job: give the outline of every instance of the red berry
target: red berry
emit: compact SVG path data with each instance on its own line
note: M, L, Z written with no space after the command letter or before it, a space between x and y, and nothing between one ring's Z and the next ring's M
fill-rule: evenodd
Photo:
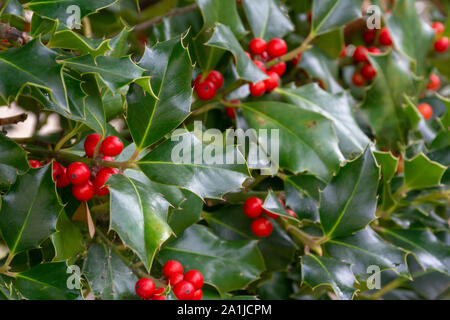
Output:
M114 158L109 156L102 156L101 160L102 159L104 161L108 161L113 162L114 160Z
M286 42L282 39L278 38L275 38L270 41L267 46L267 51L270 57L275 58L280 57L287 53L288 49Z
M214 98L216 94L216 89L213 83L209 81L204 81L200 83L199 83L196 89L197 94L200 99L205 101L210 100Z
M223 86L224 82L224 78L222 74L218 71L214 70L212 70L208 75L206 78L206 81L210 81L214 85L216 89L220 89Z
M266 51L267 45L266 41L263 39L259 38L255 38L250 42L249 47L250 51L253 55L257 55L261 54Z
M267 237L272 233L273 227L271 221L263 217L262 217L253 221L251 225L251 228L254 234L259 237Z
M367 49L369 53L374 54L381 54L382 52L379 48L375 47L371 47Z
M387 27L383 27L380 32L379 41L380 44L384 46L391 46L393 43L390 33Z
M188 270L184 275L184 280L189 282L193 285L195 289L199 289L203 286L204 280L202 274L197 270Z
M104 168L103 168L97 173L96 177L93 182L95 189L95 191L96 195L100 196L104 196L108 194L109 194L109 189L105 184L109 178L112 174L116 174L120 171L114 168L106 167Z
M84 146L85 152L88 157L92 158L94 155L95 149L101 138L101 135L99 134L93 133L95 134L91 134L85 139Z
M266 211L263 207L263 212L266 213L264 214L270 218L274 219L278 219L280 216L271 212L267 210Z
M369 29L365 31L363 35L363 40L366 45L370 45L374 43L376 38L377 30L375 29Z
M225 111L228 116L233 119L236 117L235 110L235 108L230 107L226 107Z
M162 294L165 290L167 288L163 287L160 287L162 288L159 288L154 291L154 295L158 295Z
M280 85L280 78L278 74L274 72L269 71L267 74L269 77L268 79L264 80L264 83L266 87L266 91L269 92L273 91L276 88Z
M312 22L312 11L309 11L307 15L307 20L310 25Z
M31 168L37 168L42 167L42 165L40 161L36 160L28 160L28 162Z
M362 46L358 46L355 50L353 56L353 60L357 63L364 62L368 62L367 52L368 52L367 48L366 48Z
M426 103L422 103L417 107L420 113L421 113L425 120L429 120L432 116L433 115L433 111L432 107L428 104Z
M437 21L432 24L432 27L435 31L436 35L441 35L445 30L445 26L441 22L437 22Z
M152 300L165 300L168 298L164 295L153 295L151 299Z
M199 289L195 291L193 296L192 299L193 300L201 300L202 298L202 291L203 290Z
M285 73L286 69L286 63L284 62L280 62L274 65L275 66L270 67L268 71L277 73L280 77Z
M172 274L168 279L168 284L172 286L174 286L180 282L184 280L184 278L183 274L179 273L175 273L177 274Z
M293 66L297 66L300 63L302 56L301 52L300 54L299 54L291 60L291 62Z
M262 72L266 72L266 69L264 63L258 60L254 60L254 63Z
M173 292L178 299L181 300L191 300L194 296L195 289L193 285L189 282L184 280L180 282L173 288Z
M86 183L79 185L74 185L72 188L72 192L75 198L79 200L80 201L89 201L95 194L95 188L91 181L87 181Z
M441 84L441 81L439 77L435 74L431 74L429 77L429 82L426 88L429 90L435 91L438 90Z
M103 141L101 146L101 150L104 155L112 157L117 156L121 153L124 147L122 142L118 137L114 136L107 136Z
M67 169L63 166L61 165L62 174L61 175L56 181L56 184L57 188L63 188L69 185L70 183L70 182L67 176Z
M256 218L260 216L263 210L262 206L264 202L260 199L256 197L251 197L246 200L243 205L243 210L246 215L250 218Z
M361 73L364 78L368 80L372 80L377 75L377 71L375 69L371 64L368 63L364 65L361 70Z
M446 52L450 44L449 38L447 37L443 37L435 41L434 46L435 51L438 52L443 53L441 52Z
M192 86L193 88L197 88L200 82L201 82L202 76L203 75L198 75L193 82Z
M155 290L155 286L154 282L150 279L146 278L141 278L136 282L135 287L136 294L140 297L145 299L149 299L154 294Z
M250 91L251 95L255 97L259 97L263 95L264 94L266 90L266 86L264 82L265 81L261 81L257 83L250 83Z
M183 274L183 266L178 261L174 260L170 260L165 263L165 264L162 271L164 275L168 278L174 274Z
M339 58L343 58L347 56L347 47L344 45L340 53Z
M72 184L74 185L78 185L83 184L89 180L90 178L90 171L88 167L84 164L80 162L73 162L75 163L71 163L67 169L67 177Z
M354 85L360 87L358 86L363 86L365 83L365 79L363 75L359 72L356 72L353 74L352 81Z
M265 51L259 55L260 59L265 62L269 61L271 59L268 53L266 52L268 51Z
M286 212L291 216L294 218L298 218L297 217L296 213L292 210L290 209L286 209Z

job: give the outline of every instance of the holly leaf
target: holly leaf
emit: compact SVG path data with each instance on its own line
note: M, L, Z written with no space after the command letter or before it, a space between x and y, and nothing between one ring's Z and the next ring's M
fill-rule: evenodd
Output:
M361 108L367 110L368 120L377 137L377 142L382 146L389 149L398 150L400 144L406 144L409 122L402 105L407 102L404 96L415 96L417 93L417 81L409 70L409 67L403 63L399 56L393 57L392 52L387 54L372 56L369 57L371 63L377 71L377 76L367 91L365 99Z
M415 3L413 0L401 0L396 1L394 9L391 16L386 22L393 40L397 48L411 60L414 62L417 75L423 75L425 71L424 68L424 62L427 56L428 52L434 41L435 37L435 33L428 23L422 21L416 10Z
M94 1L88 0L33 0L23 5L28 9L36 13L43 17L49 18L55 20L59 20L60 24L61 23L67 24L68 19L73 15L75 11L70 10L71 6L75 6L78 7L80 15L80 19L99 10L110 6L118 0L98 0Z
M110 211L111 217L110 224L110 228L116 231L124 243L128 246L139 256L147 270L150 270L156 252L164 242L171 236L172 232L167 223L167 215L169 204L161 195L154 192L146 184L141 181L134 180L123 175L112 175L107 182L109 186L111 196L110 203Z
M198 196L191 192L186 190L179 190L183 198L178 207L173 208L170 213L169 218L169 224L176 235L180 234L187 228L193 224L197 223L200 219L203 206L203 201Z
M240 187L249 174L245 161L237 148L225 148L220 144L206 144L201 142L194 134L183 131L173 134L171 140L168 140L161 144L137 162L138 166L150 180L160 183L180 187L191 191L202 198L219 198L224 194ZM237 161L229 165L225 159L236 159Z
M252 82L258 82L263 80L267 78L267 77L254 63L245 53L240 44L233 33L229 27L219 23L215 27L213 35L205 45L221 49L228 51L232 53L235 59L236 63L236 71L240 79L246 80Z
M265 268L264 262L258 249L256 241L229 241L220 239L205 227L200 225L194 225L184 231L182 235L166 244L159 255L162 265L169 260L177 260L181 262L185 270L195 269L201 272L204 278L205 283L212 285L222 294L228 292L244 288L249 284L257 279Z
M404 183L406 188L410 190L413 189L422 189L431 187L438 186L446 170L444 166L427 158L423 153L417 154L417 156L410 160L406 159L404 161Z
M87 38L78 33L71 31L73 30L66 29L64 30L60 30L56 32L51 36L50 40L47 45L50 48L60 48L72 50L76 51L83 55L88 54L92 56L94 60L99 56L105 55L108 50L111 50L109 43L112 39L99 39Z
M331 287L340 300L351 300L354 296L357 290L353 286L356 280L351 270L351 265L332 258L319 257L311 254L307 254L301 258L302 277L302 281L309 284L314 289L320 286L325 285Z
M399 159L393 156L394 155L390 152L378 151L374 151L374 155L377 161L377 162L381 167L381 169L383 181L387 183L391 181L393 177L394 177L397 170Z
M151 49L146 48L144 55L139 65L147 71L145 74L151 76L151 85L157 95L153 96L147 93L141 88L135 85L131 87L127 97L128 106L127 111L127 122L129 126L132 137L139 150L144 149L161 139L165 135L177 127L189 115L192 92L191 83L193 69L188 50L183 46L181 37L176 38L168 41L158 43Z
M296 220L298 219L294 218L287 213L285 208L282 203L278 198L273 191L269 191L264 201L263 206L264 209L276 215L284 217L289 219Z
M38 247L42 241L56 231L56 225L57 219L63 208L56 192L56 188L52 178L52 165L49 164L41 168L31 170L26 174L18 177L16 181L11 187L9 193L3 196L0 214L0 230L12 256L25 250Z
M344 26L348 23L361 17L362 0L314 0L312 10L312 22L311 35L320 35L340 28Z
M427 230L418 230L383 229L384 236L396 245L412 253L422 267L426 270L431 269L450 274L450 246L447 245L439 241L433 233Z
M339 168L339 164L343 157L338 145L338 140L332 126L332 122L328 119L319 113L301 108L294 105L278 102L253 102L240 104L243 114L250 127L257 130L264 129L268 129L268 136L271 140L279 138L279 163L280 167L286 168L295 173L307 171L326 181L330 179L332 174ZM276 160L275 153L270 158Z
M78 228L74 223L70 221L65 212L62 212L59 217L56 226L57 232L51 236L52 243L55 249L55 256L53 261L64 261L76 257L78 253L82 252L85 248L84 240L83 236Z
M367 147L363 154L356 159L345 164L338 173L321 193L319 211L322 227L325 235L329 238L333 238L346 236L365 227L371 220L375 219L375 215L377 200L377 188L380 175L380 170L370 149Z
M271 0L244 0L243 3L245 13L255 38L261 38L267 41L277 38L282 38L290 32L294 31L294 25L290 20L286 12L283 11L278 2Z
M348 156L361 153L366 145L370 142L369 138L363 133L353 116L351 107L347 95L344 93L335 95L328 93L320 88L317 84L313 84L300 87L285 89L278 89L277 92L282 94L287 101L298 106L303 109L314 111L333 121L334 127L339 141L339 145L344 154Z
M313 198L298 184L291 178L293 177L288 177L285 181L286 206L292 209L300 220L307 219L313 221L319 221L318 205L318 201ZM299 175L301 181L302 179L303 175ZM317 188L316 192L319 193L319 188ZM318 200L318 194L317 197Z
M4 134L0 133L0 184L8 185L14 182L16 178L17 174L23 173L30 168L27 161L27 155L25 151L17 144L12 140L5 136Z
M403 251L392 245L387 243L381 238L370 228L359 231L354 234L347 237L334 239L326 242L325 246L328 253L331 257L341 260L352 265L352 271L360 276L367 277L368 273L368 267L374 265L379 267L380 271L389 270L393 270L402 276L409 277L408 270L406 266L406 252Z
M136 298L135 289L135 284L138 279L130 269L117 255L117 254L101 244L95 244L90 247L83 266L83 273L86 277L93 294L103 300L108 300L131 299Z
M229 2L221 0L196 0L202 14L204 22L204 29L210 28L214 27L216 23L220 23L229 26L236 37L239 38L246 34L246 31L243 25L237 10L236 2Z
M50 263L39 264L27 271L16 274L15 287L21 294L24 298L31 300L73 300L80 296L80 291L78 290L68 288L69 278L75 276L67 272L68 268L66 262L54 262Z
M0 96L9 103L14 100L16 100L26 85L28 85L44 89L49 96L63 109L68 110L66 93L62 78L62 67L56 63L56 58L58 54L44 46L38 38L19 48L14 48L0 52ZM39 60L39 64L35 63ZM12 73L15 77L11 77Z

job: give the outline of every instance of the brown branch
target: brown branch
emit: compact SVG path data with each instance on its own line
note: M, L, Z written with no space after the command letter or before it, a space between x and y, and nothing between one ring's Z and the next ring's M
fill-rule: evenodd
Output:
M144 22L135 26L135 30L138 31L142 31L147 29L161 22L166 18L174 16L181 15L188 12L196 10L198 8L197 4L193 4L185 7L179 8L177 8L172 10L166 14L152 19Z
M21 45L31 41L32 38L25 32L23 32L5 23L0 23L0 39L5 39L11 42L16 42Z
M25 113L20 114L15 116L4 118L0 118L0 125L4 125L15 124L25 121L27 118L27 114Z

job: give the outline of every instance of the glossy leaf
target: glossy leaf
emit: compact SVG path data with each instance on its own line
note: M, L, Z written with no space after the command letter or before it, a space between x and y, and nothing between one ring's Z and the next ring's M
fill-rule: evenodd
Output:
M202 273L205 282L215 287L221 294L227 292L244 288L250 283L256 280L264 269L264 263L258 249L256 241L232 241L222 240L212 233L205 226L194 225L184 231L184 233L176 239L171 241L165 245L159 256L162 263L174 259L180 261L186 270L196 269Z
M282 202L281 202L273 191L269 191L268 195L267 196L264 201L263 206L264 209L278 216L281 216L290 219L295 219L290 216L286 211L284 206Z
M214 145L208 145L203 143L192 133L181 132L172 136L171 140L164 142L141 159L137 163L140 169L153 181L164 184L180 187L191 191L202 198L219 198L224 194L240 187L244 181L248 176L248 171L243 158L237 148L226 148L226 151L221 145L216 149L217 155L209 163L207 156L211 154L211 150ZM238 164L227 164L226 159L230 159L230 155L238 160Z
M82 54L90 54L94 59L99 56L105 55L106 52L111 49L109 45L109 40L99 39L95 39L87 38L71 30L61 30L54 33L51 38L47 46L50 48L61 48L78 51Z
M285 180L286 206L294 211L299 219L308 219L314 221L319 221L318 202L313 198L306 192L289 178Z
M405 159L404 164L404 178L405 186L409 189L420 189L427 188L439 185L446 168L440 164L432 161L426 157L422 152L414 158L410 160Z
M244 116L250 127L257 130L264 129L268 129L268 137L274 134L271 130L279 130L279 161L280 167L286 168L295 173L307 171L318 176L322 180L329 180L333 172L337 170L343 157L338 146L338 140L332 126L332 122L319 113L312 111L300 108L294 105L278 102L253 102L241 104L241 106Z
M51 239L53 243L55 251L55 256L53 261L63 261L71 259L75 259L76 256L85 249L85 245L83 236L79 229L68 217L64 211L60 215L56 226L57 232L52 235Z
M395 175L398 165L399 160L390 152L376 151L375 150L374 155L377 161L381 168L382 176L384 182L388 182L392 180L392 179Z
M63 208L56 192L55 184L52 179L52 165L50 164L41 168L31 170L26 174L18 177L16 182L12 185L10 191L7 195L3 196L0 214L0 228L3 238L8 246L11 256L25 250L38 247L42 241L56 231L56 223L59 215Z
M380 174L380 170L370 149L368 147L361 156L354 160L349 162L344 166L321 193L319 207L320 218L325 235L330 238L342 237L348 235L365 227L369 222L375 218L377 187Z
M109 248L101 244L96 244L90 247L83 267L83 273L87 278L90 287L95 296L100 298L103 300L112 300L136 298L135 289L135 284L138 279L127 265Z
M112 175L107 182L109 186L111 197L110 203L111 213L110 228L116 231L124 242L137 254L144 263L145 267L150 270L154 256L161 245L171 236L172 232L167 223L167 215L169 203L160 195L147 188L147 185L141 182L122 175Z
M255 38L261 38L269 41L275 38L283 38L285 35L294 30L294 26L286 13L280 7L279 3L273 0L243 0L243 4L245 12Z
M127 113L127 122L130 128L131 134L139 150L143 150L163 137L178 126L188 115L190 111L190 105L192 93L191 82L193 69L188 51L182 44L182 39L179 37L168 41L159 43L150 49L147 48L142 59L138 65L148 71L145 74L151 76L151 84L156 96L149 95L141 88L135 85L131 87L130 91L127 97L128 106Z
M6 184L8 185L14 182L17 174L22 173L29 169L26 152L18 145L12 140L5 136L4 134L0 133L0 184Z

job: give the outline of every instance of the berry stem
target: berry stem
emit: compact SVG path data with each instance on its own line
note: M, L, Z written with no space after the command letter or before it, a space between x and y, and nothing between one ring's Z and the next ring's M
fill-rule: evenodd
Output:
M64 144L77 134L81 126L77 124L72 131L71 131L66 135L59 140L54 149L55 152L59 151L64 145Z
M302 231L296 227L292 225L287 225L286 229L291 235L301 242L307 247L313 250L320 256L323 254L322 249L317 239Z
M14 256L14 255L9 254L3 266L0 267L0 274L5 274L9 273L10 267L11 266L9 266Z
M285 62L290 61L301 53L313 47L309 43L314 39L315 35L311 32L301 45L297 48L289 52L277 59L275 59L271 61L266 64L266 67L269 68L275 65L281 61Z

